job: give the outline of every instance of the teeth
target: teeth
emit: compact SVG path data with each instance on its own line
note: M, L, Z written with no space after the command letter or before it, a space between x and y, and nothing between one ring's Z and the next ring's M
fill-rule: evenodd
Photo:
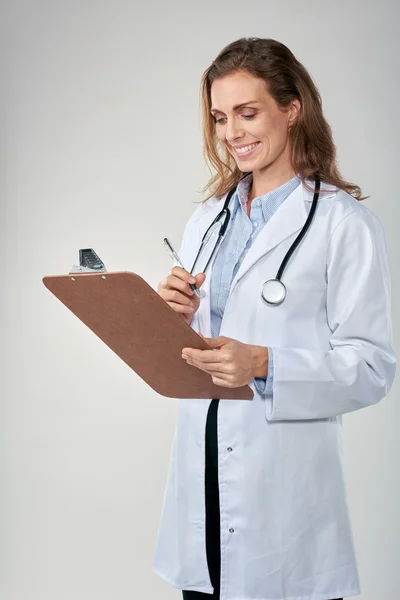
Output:
M236 148L236 152L240 154L240 153L244 153L247 152L256 147L257 143L254 143L254 144L240 148Z

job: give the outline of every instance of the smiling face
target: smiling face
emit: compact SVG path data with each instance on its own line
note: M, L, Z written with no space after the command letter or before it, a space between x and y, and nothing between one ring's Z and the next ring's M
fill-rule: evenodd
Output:
M265 171L272 173L280 173L292 171L291 162L291 150L288 132L290 126L296 119L301 105L296 98L286 109L281 109L267 90L265 81L246 72L236 72L214 81L211 86L211 112L215 121L216 134L221 143L226 146L229 152L234 158L241 171L255 173Z

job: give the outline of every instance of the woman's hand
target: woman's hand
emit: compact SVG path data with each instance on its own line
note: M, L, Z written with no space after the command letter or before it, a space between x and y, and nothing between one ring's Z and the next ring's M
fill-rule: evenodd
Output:
M185 322L190 325L194 314L199 309L200 299L191 289L188 283L193 283L199 289L204 282L206 276L203 272L193 276L183 268L176 266L170 272L167 277L160 282L158 286L157 292L167 303L172 308L181 315Z
M203 338L213 349L211 350L201 350L190 348L184 348L182 351L182 357L190 364L210 374L214 383L223 387L239 387L248 384L253 377L266 378L268 373L268 352L267 348L260 346L245 344L233 339L222 336L215 338Z

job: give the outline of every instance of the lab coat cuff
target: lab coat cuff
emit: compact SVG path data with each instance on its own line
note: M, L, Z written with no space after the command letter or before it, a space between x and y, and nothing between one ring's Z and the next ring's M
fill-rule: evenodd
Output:
M324 419L335 418L346 413L376 404L388 393L394 376L395 357L391 350L384 349L381 353L371 344L366 343L361 349L354 343L328 351L314 350L302 348L274 348L274 391L273 398L266 398L266 418L271 421Z
M316 375L314 369L318 370L315 365L326 362L326 352L303 349L289 348L275 348L274 357L274 397L266 397L266 420L271 421L302 420L327 417L322 411L329 395L329 382L315 380ZM315 390L317 383L321 385L321 391L325 387L325 394L320 394L319 402Z

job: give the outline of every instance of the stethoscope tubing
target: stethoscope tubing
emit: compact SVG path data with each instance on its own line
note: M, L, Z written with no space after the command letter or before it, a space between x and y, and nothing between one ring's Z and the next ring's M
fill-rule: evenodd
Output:
M315 187L313 200L311 208L306 220L299 234L294 241L287 252L278 270L276 278L279 282L286 267L288 262L298 246L301 242L308 230L312 222L317 206L319 196L320 188L320 179L316 177L315 182Z
M282 261L275 278L264 283L263 288L268 283L273 281L278 282L282 285L284 292L282 299L278 302L268 301L262 292L263 299L269 304L280 304L286 296L286 288L281 280L284 271L290 259L306 234L313 220L314 216L316 210L320 192L320 179L316 176L314 194L311 208L306 220L300 232L286 253ZM226 215L219 231L218 237L211 254L203 270L205 273L209 265L226 232L231 216L230 211L228 207L232 197L236 190L238 183L228 193L222 209L215 218L204 234L202 238L201 244L190 272L192 274L202 250L208 233L215 224L222 219L223 215ZM242 179L243 179L250 173L246 173Z

